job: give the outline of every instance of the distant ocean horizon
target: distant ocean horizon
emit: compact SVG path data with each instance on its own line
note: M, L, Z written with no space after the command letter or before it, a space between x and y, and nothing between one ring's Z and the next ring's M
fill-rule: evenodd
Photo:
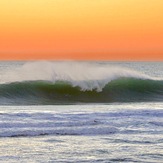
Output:
M81 61L1 61L0 64L0 155L0 161L5 162L87 162L163 162L163 87L163 62L137 62Z

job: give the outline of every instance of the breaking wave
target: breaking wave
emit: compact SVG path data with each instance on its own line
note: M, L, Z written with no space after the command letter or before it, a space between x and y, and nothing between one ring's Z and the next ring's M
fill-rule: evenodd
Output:
M136 71L125 68L97 63L69 62L30 62L32 63L27 63L20 68L19 69L8 72L1 77L0 92L0 105L8 105L12 104L19 105L29 105L33 104L37 105L40 104L44 105L57 104L64 104L87 103L99 103L122 102L128 102L151 101L163 101L163 80L154 79L146 75Z

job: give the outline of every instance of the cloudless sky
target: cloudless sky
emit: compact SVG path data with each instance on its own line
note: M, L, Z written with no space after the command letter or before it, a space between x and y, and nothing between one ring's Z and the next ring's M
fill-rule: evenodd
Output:
M0 59L60 59L105 60L163 60L163 0L0 0Z

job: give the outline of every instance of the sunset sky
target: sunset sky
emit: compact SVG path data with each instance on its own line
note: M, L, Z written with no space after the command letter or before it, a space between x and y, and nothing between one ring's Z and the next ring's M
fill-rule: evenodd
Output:
M57 59L62 60L66 59L89 60L163 60L163 0L0 0L0 60L9 59L9 60L14 59L20 60L29 59Z

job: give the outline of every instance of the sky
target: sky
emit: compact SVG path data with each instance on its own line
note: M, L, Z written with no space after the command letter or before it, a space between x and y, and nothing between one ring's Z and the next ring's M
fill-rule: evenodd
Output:
M0 60L31 60L35 59L70 60L163 60L163 0L0 0Z

